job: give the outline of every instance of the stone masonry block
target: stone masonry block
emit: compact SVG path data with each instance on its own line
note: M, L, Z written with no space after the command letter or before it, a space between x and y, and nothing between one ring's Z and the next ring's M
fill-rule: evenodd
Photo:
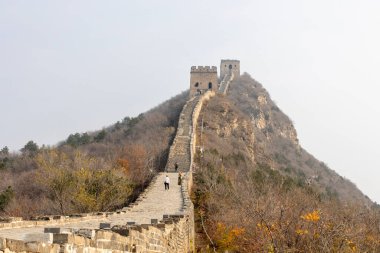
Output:
M73 229L69 228L50 227L45 227L44 229L44 233L62 234L71 234L73 231Z
M45 229L44 227L44 233L55 233L57 234L61 232L61 228L53 227L55 228L50 228L46 227Z
M95 239L98 240L116 240L119 236L118 234L110 231L101 230L97 230L99 231L96 231Z
M6 239L6 247L11 251L16 252L20 252L25 251L25 243L23 241L8 239Z
M127 236L129 235L129 231L131 231L127 228L113 228L112 231L114 231L114 232L119 234L123 236Z
M93 229L80 229L74 232L76 233L74 234L82 236L86 238L93 239L95 236L95 230Z
M152 224L141 224L141 227L147 230L149 230L149 229L151 225Z
M82 237L83 236L74 235L73 238L73 244L77 246L82 246L86 245L86 238Z
M111 227L111 223L100 223L99 228L102 229L110 229Z
M5 250L6 246L6 239L5 238L1 238L0 236L0 250Z
M75 240L74 239L73 235L69 234L53 234L53 243L62 244L71 243Z
M24 235L23 241L28 242L39 242L52 243L53 241L53 233L43 233L45 234L37 233L29 233Z
M30 243L26 243L26 251L29 252L42 252L42 244L44 243L34 242L28 242ZM46 244L43 245L46 246Z

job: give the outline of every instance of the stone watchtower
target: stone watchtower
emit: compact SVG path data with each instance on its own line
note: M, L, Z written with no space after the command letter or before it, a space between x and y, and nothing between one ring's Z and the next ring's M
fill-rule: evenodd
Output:
M201 66L195 67L197 66L193 66L191 67L190 78L190 97L194 97L193 96L198 94L202 94L208 90L212 90L216 92L218 88L218 82L217 67L215 66Z
M240 61L238 60L221 60L220 71L220 78L222 79L226 74L230 74L233 73L235 77L239 77L240 75Z

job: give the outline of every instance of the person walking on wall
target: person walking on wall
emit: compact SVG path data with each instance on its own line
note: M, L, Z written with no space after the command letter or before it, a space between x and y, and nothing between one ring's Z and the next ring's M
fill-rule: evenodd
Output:
M181 172L179 172L178 177L178 185L181 185L182 183L182 176Z
M178 164L179 163L175 162L175 172L179 171L178 170Z
M166 175L164 183L165 187L165 190L169 190L170 179L169 179L168 175Z

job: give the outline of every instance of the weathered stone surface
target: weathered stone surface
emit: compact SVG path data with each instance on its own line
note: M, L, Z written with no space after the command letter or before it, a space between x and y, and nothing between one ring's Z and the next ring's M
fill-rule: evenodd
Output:
M57 227L53 227L55 228L44 228L44 233L61 233L61 228Z
M74 238L73 237L72 235L68 234L53 234L53 243L62 244L68 243L72 243Z
M6 239L5 238L1 238L0 236L0 250L4 250L6 247Z
M5 250L8 249L15 252L20 252L25 251L26 247L26 246L25 242L18 240L6 239L6 246Z
M100 223L99 228L102 229L110 229L111 227L111 223Z
M52 243L53 241L53 235L52 233L48 233L44 232L46 233L35 233L25 234L23 241L28 242L39 242Z
M93 239L95 236L95 230L93 229L80 229L76 231L75 230L75 235L79 235L84 237L86 238Z

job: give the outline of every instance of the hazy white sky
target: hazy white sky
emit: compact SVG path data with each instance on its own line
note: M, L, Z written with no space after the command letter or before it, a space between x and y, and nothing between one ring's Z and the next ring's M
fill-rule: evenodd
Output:
M242 69L263 84L280 107L295 123L301 145L340 174L354 182L370 198L380 203L380 123L379 76L380 56L380 2L376 0L317 0L215 1L145 1L141 0L87 1L70 0L60 1L0 0L0 148L6 145L13 150L19 150L29 139L41 144L53 145L72 133L100 129L127 116L135 116L188 88L190 65L218 65L221 58L240 59Z

